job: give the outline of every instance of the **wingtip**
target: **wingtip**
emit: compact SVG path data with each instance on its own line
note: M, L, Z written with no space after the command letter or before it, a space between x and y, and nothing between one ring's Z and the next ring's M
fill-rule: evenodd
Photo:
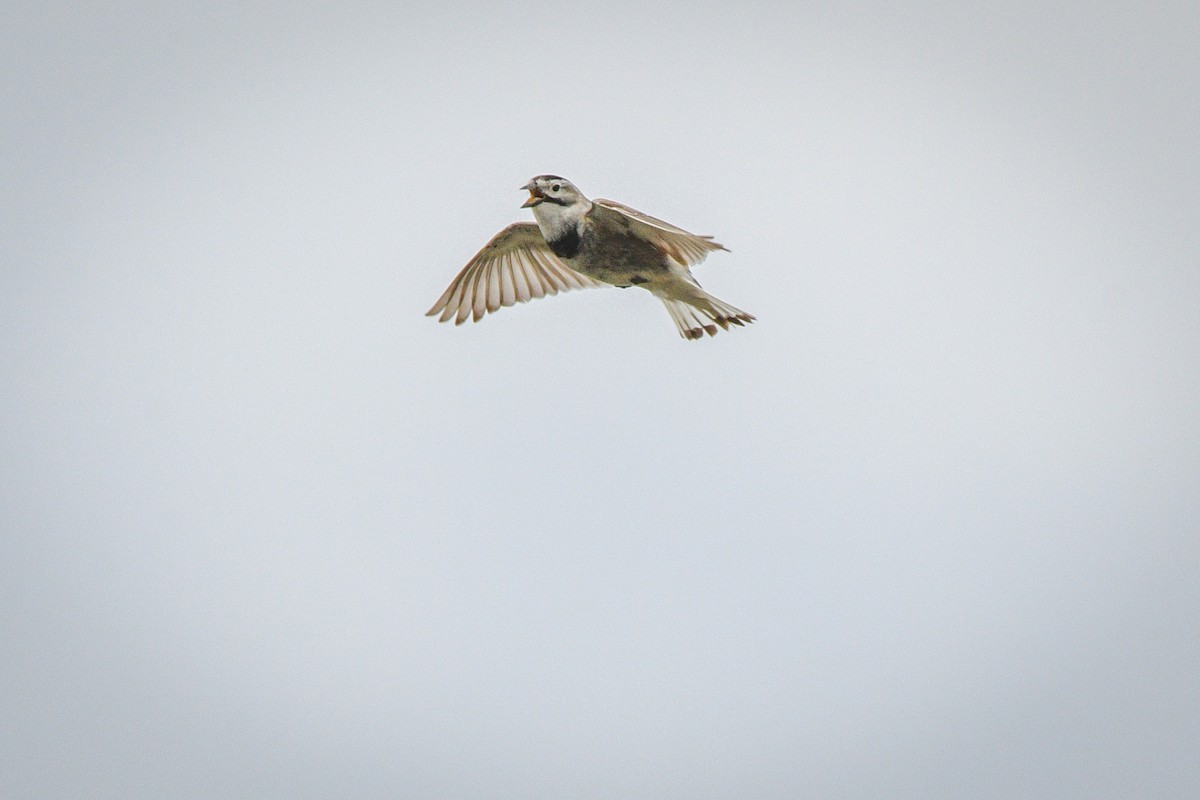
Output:
M732 252L730 249L721 243L714 241L714 236L710 235L703 235L698 238L704 239L709 248L716 250L720 250L728 252Z

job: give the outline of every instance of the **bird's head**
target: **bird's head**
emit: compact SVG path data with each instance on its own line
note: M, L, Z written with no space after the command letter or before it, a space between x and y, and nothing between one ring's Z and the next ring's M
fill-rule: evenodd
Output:
M535 208L544 203L565 207L572 206L582 202L586 204L587 198L569 181L556 175L540 175L530 180L522 189L530 192L529 198L522 204L522 208Z

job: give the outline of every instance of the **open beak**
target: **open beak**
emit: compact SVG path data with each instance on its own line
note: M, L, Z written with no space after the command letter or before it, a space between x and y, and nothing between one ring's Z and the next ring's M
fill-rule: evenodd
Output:
M544 201L544 195L532 182L520 188L530 191L530 196L521 206L521 208L527 208L535 206Z

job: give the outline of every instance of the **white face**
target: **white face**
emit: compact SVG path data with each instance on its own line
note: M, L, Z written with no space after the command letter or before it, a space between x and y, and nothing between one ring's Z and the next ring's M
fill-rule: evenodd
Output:
M544 203L561 206L570 206L582 200L586 200L576 187L568 181L558 176L550 175L542 175L533 178L524 188L530 191L530 197L522 207L536 207Z
M548 240L557 239L566 232L577 228L580 220L591 207L591 203L568 181L558 176L550 175L543 175L533 178L524 188L530 192L530 196L522 207L531 208L544 237Z

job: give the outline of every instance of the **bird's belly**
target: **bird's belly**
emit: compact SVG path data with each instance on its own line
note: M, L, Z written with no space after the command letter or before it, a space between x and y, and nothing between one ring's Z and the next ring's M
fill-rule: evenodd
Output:
M601 267L580 268L575 266L575 269L595 279L615 286L624 287L643 284L650 281L649 270L634 270L615 268Z
M566 261L572 268L595 279L617 286L626 286L643 284L668 275L668 268L663 262L660 254L649 248L635 247L582 248L577 257Z

